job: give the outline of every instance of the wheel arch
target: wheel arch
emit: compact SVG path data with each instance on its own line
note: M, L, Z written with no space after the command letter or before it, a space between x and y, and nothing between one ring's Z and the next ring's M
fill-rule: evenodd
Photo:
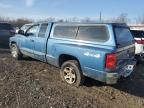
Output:
M79 59L78 58L78 57L68 54L62 54L59 56L58 63L59 67L61 67L61 65L65 62L69 60L76 60L79 64L81 67Z
M10 45L14 44L18 44L14 41L12 41L11 40Z

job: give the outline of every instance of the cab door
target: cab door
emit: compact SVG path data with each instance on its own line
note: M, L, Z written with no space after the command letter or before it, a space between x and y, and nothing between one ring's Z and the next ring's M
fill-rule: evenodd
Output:
M24 47L21 49L23 49L25 54L29 56L34 58L34 45L37 34L38 36L39 25L34 25L28 29L25 34L25 41L22 47Z
M49 29L48 23L44 23L40 25L40 29L36 38L35 37L34 48L34 52L35 58L42 61L46 61L45 57L46 53L46 49L47 41L48 37Z

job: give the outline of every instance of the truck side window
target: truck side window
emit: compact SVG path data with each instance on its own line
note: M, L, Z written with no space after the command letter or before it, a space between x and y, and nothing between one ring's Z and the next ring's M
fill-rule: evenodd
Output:
M62 38L73 39L75 38L77 31L77 27L75 26L56 26L54 30L53 36L58 38Z
M107 28L104 26L80 26L79 29L76 39L79 40L90 41L99 42L103 42L107 41L109 37L108 34Z
M40 30L38 34L38 37L45 37L45 34L47 30L48 24L42 24L40 28Z
M38 32L39 25L35 25L33 26L29 29L28 30L26 33L27 35L36 36L37 30Z

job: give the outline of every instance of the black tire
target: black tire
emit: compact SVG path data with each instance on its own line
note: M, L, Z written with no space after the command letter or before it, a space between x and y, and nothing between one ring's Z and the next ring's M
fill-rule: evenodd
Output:
M144 59L143 57L142 59L140 55L136 55L135 57L137 61L137 65L142 64L144 63L143 59Z
M11 53L12 57L18 60L22 59L23 55L20 51L16 44L12 44L11 47Z
M140 57L140 62L143 63L144 61L144 55L139 55Z
M65 62L64 62L61 67L60 74L61 77L63 81L69 84L77 87L82 85L84 82L84 77L81 71L81 69L79 63L75 60L70 60ZM73 80L69 82L68 80ZM71 73L71 75L67 74L70 73ZM67 73L66 71L67 69Z

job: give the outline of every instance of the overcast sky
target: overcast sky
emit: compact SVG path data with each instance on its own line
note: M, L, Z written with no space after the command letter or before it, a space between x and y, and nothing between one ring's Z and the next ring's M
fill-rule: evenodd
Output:
M5 16L9 16L15 18L23 17L28 18L37 19L41 19L49 17L63 18L70 17L80 17L82 18L87 17L94 18L98 18L100 12L102 12L102 14L103 18L107 19L108 18L112 18L118 16L122 13L127 13L129 18L134 19L140 16L143 16L144 14L144 0L0 0L0 15Z

